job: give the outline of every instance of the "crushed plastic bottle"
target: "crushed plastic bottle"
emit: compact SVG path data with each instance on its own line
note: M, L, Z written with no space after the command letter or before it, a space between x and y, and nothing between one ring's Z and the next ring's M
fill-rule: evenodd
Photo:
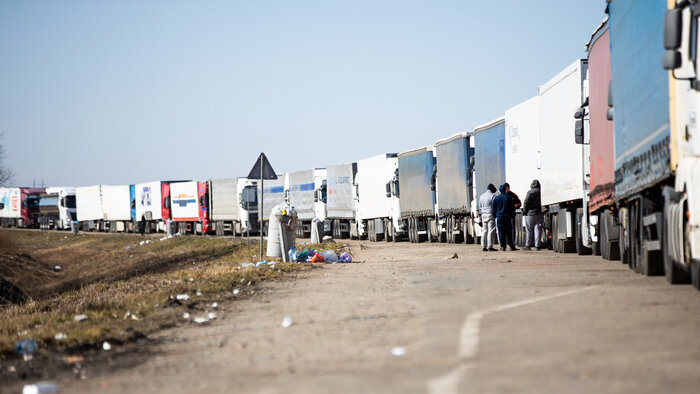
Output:
M55 383L47 381L48 382L41 382L34 384L28 384L23 387L22 394L41 394L56 393L61 392L59 388Z
M293 244L288 251L288 256L289 262L297 262L298 258L298 254L299 254L297 249Z
M268 261L260 261L255 264L255 267L258 267L269 264L266 262Z
M34 340L30 339L24 339L26 340L21 340L16 343L15 348L18 354L23 355L31 355L35 354L38 350L38 345Z
M190 299L189 295L187 294L178 294L176 297L177 300L182 300L186 301Z

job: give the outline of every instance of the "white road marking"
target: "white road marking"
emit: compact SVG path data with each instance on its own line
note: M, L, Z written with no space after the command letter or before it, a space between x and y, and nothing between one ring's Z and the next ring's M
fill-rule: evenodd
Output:
M460 341L458 351L458 358L465 360L470 360L476 357L478 353L480 323L485 316L491 313L498 312L552 299L592 289L599 286L589 286L587 287L573 289L550 295L546 295L509 303L483 310L470 313L466 318L460 331ZM427 391L431 394L437 393L446 394L457 393L458 384L462 376L467 370L475 367L475 363L468 361L459 365L454 369L448 373L430 380L427 384Z
M475 366L473 363L465 363L458 366L450 372L446 374L429 381L427 385L429 393L457 393L458 385L465 372Z

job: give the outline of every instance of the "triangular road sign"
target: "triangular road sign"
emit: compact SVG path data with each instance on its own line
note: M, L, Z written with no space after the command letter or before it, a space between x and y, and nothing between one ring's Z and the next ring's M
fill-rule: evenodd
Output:
M274 170L263 152L261 154L248 175L247 179L261 179L261 164L262 166L262 179L269 180L274 180L278 178Z

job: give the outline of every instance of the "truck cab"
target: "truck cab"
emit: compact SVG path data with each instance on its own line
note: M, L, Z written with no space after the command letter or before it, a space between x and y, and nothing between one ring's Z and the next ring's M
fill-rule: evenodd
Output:
M665 207L664 213L665 237L664 243L665 273L667 280L671 283L682 283L691 280L695 288L700 290L700 181L700 132L698 131L697 118L700 112L700 62L698 62L699 28L700 5L693 1L683 1L669 0L665 23L664 47L666 51L663 61L664 68L669 71L669 102L671 138L671 168L675 168L674 188L667 186L664 191Z

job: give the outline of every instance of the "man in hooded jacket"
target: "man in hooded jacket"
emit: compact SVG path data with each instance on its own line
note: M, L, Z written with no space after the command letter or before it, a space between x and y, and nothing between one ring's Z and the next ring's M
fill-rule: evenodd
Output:
M526 233L526 239L525 250L530 250L534 245L539 251L542 247L541 242L543 219L541 200L540 184L538 180L533 180L523 202L523 215L525 219ZM533 240L533 233L534 235L534 243Z
M495 217L493 213L493 200L495 195L496 189L493 184L489 184L486 191L479 197L479 202L478 207L482 222L482 228L483 230L481 242L483 251L497 251L493 247L493 240L496 229Z
M518 250L514 244L512 226L512 220L515 215L515 206L512 197L506 193L506 188L504 184L499 187L500 194L495 197L493 201L493 210L496 214L496 218L500 244L502 252L506 250L506 243L514 251Z

